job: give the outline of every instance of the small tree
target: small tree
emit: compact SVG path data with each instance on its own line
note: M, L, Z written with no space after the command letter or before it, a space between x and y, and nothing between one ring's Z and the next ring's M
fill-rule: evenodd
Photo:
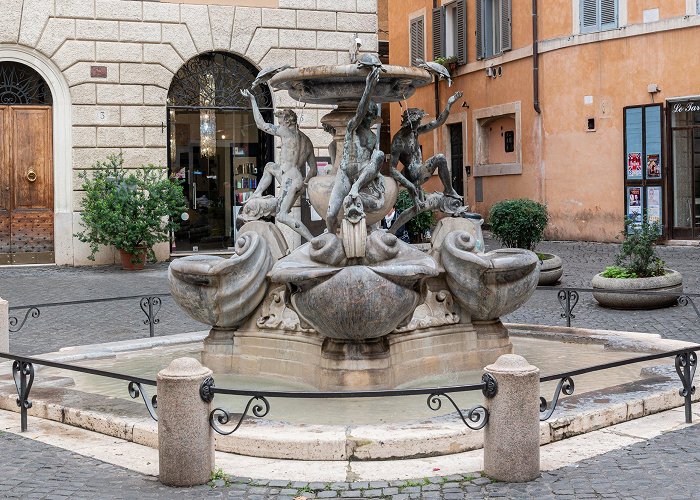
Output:
M168 179L163 168L153 165L143 166L137 169L125 169L122 155L111 155L106 162L97 161L90 172L82 172L79 176L83 181L82 189L86 192L81 202L82 214L82 223L85 229L75 235L81 242L89 243L91 252L89 259L94 261L100 245L113 246L127 253L137 254L145 247L150 258L155 258L152 248L156 243L168 241L170 233L178 228L177 217L187 208L181 185Z
M660 276L665 274L665 262L659 258L656 252L656 242L661 234L661 228L658 222L650 223L645 216L640 224L630 217L625 219L624 241L616 258L616 266L607 268L603 276L607 277L638 278Z
M497 203L492 206L489 217L489 222L493 235L500 240L501 244L506 247L533 250L541 240L548 221L547 206L529 199L518 199L516 200L505 200Z

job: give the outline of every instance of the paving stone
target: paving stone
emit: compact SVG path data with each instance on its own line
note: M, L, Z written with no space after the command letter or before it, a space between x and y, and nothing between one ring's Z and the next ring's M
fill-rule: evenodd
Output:
M476 485L482 485L491 484L491 480L487 478L483 478L482 477L471 480L473 481L471 482Z
M381 489L368 489L370 490L365 490L362 492L362 496L368 498L374 498L381 497L383 494Z
M363 492L361 491L363 490L353 490L355 489L351 490L340 491L340 496L343 498L350 498L361 497Z
M340 490L347 490L350 488L349 483L334 482L336 483L330 483L330 489L333 490L339 491Z
M386 496L396 495L400 492L399 491L398 487L389 487L387 488L383 488L382 491L383 495Z
M366 481L364 482L363 482L359 481L361 482L354 482L350 483L350 488L353 489L367 489L370 487L370 483Z
M333 490L330 490L326 491L321 491L316 494L317 498L334 498L338 496L338 492Z
M378 489L385 488L389 486L389 483L385 481L372 481L369 483L369 487L373 489Z

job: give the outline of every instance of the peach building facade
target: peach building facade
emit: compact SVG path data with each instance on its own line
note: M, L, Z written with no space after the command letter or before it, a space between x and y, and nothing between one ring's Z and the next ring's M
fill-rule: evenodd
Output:
M692 50L700 45L700 3L696 0L432 0L389 0L390 63L403 65L439 58L453 70L454 82L451 88L445 81L422 89L405 104L427 110L429 120L454 92L462 91L465 97L456 104L447 124L422 140L424 158L444 151L452 167L453 182L461 184L466 201L472 209L485 215L498 200L525 197L546 203L550 212L549 239L612 241L619 235L626 215L661 221L666 239L700 239L700 62ZM399 126L402 106L391 106L392 132ZM432 188L440 185L436 176Z

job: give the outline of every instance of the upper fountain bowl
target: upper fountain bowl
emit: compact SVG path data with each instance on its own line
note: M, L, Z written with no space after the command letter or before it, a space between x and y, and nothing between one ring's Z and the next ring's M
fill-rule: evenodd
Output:
M370 70L366 68L360 68L355 64L334 66L319 66L287 69L274 76L269 82L272 87L279 90L288 90L291 97L301 102L316 104L336 104L344 102L353 103L359 102L366 88L366 78ZM382 72L375 92L371 98L376 102L396 102L407 99L414 94L416 89L432 82L433 76L425 70L414 67L384 65L386 72Z

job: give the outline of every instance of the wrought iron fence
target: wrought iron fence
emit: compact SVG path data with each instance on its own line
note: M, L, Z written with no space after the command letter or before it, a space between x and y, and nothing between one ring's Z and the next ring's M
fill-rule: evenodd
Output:
M217 394L251 397L234 428L229 431L220 426L230 423L233 413L221 408L216 408L210 412L210 425L219 434L230 435L239 428L251 409L254 416L265 417L271 408L268 398L321 399L396 397L406 396L427 395L427 405L433 412L442 408L442 397L446 398L453 406L464 424L472 430L478 430L484 427L488 421L489 415L488 411L482 404L466 410L461 409L450 394L481 390L485 397L490 398L495 396L498 388L496 380L489 374L483 374L481 383L457 386L396 390L337 392L258 391L217 388L212 377L208 378L200 385L199 395L203 401L211 403ZM34 365L50 367L120 380L128 382L127 389L132 399L142 398L151 417L157 421L157 394L150 399L143 386L157 386L157 382L153 380L86 367L0 352L0 358L13 361L12 374L17 392L17 405L20 409L21 431L27 431L27 412L32 406L32 402L29 398L35 375Z
M27 410L32 407L32 402L29 398L31 389L34 383L35 373L34 365L46 366L64 370L84 373L128 382L127 389L132 399L142 398L151 417L157 421L157 394L150 399L143 386L157 386L156 381L138 377L112 372L31 357L21 356L0 352L0 358L13 361L12 373L18 396L16 405L20 408L21 428L22 433L27 430Z
M452 405L462 422L472 430L482 429L489 421L489 410L481 404L465 410L460 407L450 394L479 391L488 399L497 396L498 386L496 379L486 372L482 377L481 383L457 386L391 390L318 392L314 391L286 391L244 390L216 387L213 377L208 378L200 385L199 394L203 401L212 403L216 394L249 397L242 413L234 413L218 406L210 412L209 423L213 430L222 435L230 435L237 431L250 411L256 417L266 417L271 407L269 400L273 398L298 399L336 399L394 397L426 395L428 407L434 411L441 410L443 397ZM559 381L550 403L540 395L540 420L545 421L553 416L562 393L569 396L573 394L575 389L574 377L585 374L664 358L675 358L675 368L682 384L679 394L684 398L686 424L692 422L692 397L696 391L693 381L697 365L697 353L700 349L700 344L692 347L661 353L656 353L541 377L539 382ZM29 357L0 353L0 357L13 361L12 374L17 392L17 405L20 409L21 431L27 431L27 412L33 405L29 398L35 375L34 364L126 381L130 397L134 399L141 397L151 417L157 421L157 394L150 398L143 386L157 386L157 381L123 374ZM223 427L232 422L233 428Z
M575 388L574 377L585 374L643 362L666 358L675 358L675 368L682 384L679 394L684 398L686 424L692 422L692 414L691 409L692 397L695 392L693 381L697 365L697 351L700 351L700 345L662 353L645 355L625 360L621 360L547 376L541 377L540 383L559 380L550 404L544 397L540 397L541 422L547 420L551 417L555 410L562 392L566 395L573 395Z
M138 300L140 310L146 315L146 319L143 320L143 324L149 326L149 333L150 337L155 337L155 326L161 322L158 316L162 306L162 298L171 296L170 292L161 294L139 295L113 297L73 301L56 302L30 305L14 306L8 307L11 314L14 311L24 311L24 317L21 313L16 315L10 314L9 318L9 332L16 333L21 330L30 318L35 319L40 318L42 309L56 307L81 305L121 301Z
M670 297L675 298L677 305L682 306L686 306L690 305L698 318L700 320L700 312L694 300L700 298L700 294L696 293L685 293L654 291L630 290L614 290L587 288L564 287L552 286L538 286L535 291L543 291L556 292L558 301L562 311L559 316L566 320L566 326L571 327L573 318L575 319L574 309L578 304L582 293L596 293L608 295L636 295L649 296Z

